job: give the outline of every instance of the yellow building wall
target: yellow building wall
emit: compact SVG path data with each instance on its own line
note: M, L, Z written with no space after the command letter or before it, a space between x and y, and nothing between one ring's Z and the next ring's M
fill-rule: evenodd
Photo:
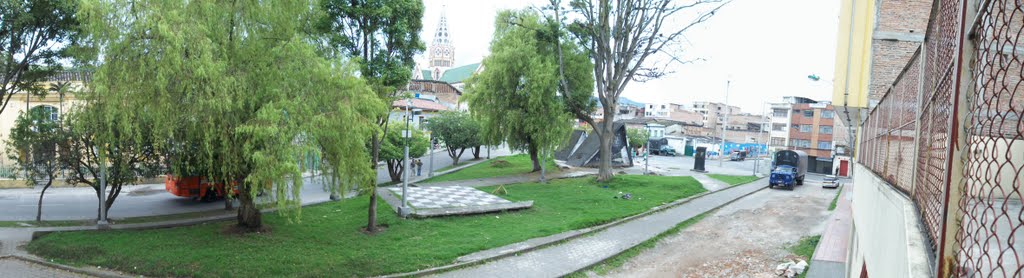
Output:
M868 91L870 79L871 59L871 40L875 23L875 0L841 0L841 5L839 27L837 38L837 45L835 69L835 78L832 102L834 106L847 106L853 108L868 108ZM845 95L848 91L849 95Z

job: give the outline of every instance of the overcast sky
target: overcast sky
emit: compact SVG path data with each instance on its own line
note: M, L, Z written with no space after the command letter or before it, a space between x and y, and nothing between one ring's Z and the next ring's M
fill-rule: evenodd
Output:
M639 102L658 102L687 103L694 101L725 102L726 80L730 80L728 104L739 106L745 112L761 114L763 102L780 102L783 96L797 95L819 100L830 100L834 68L839 5L839 0L734 0L703 25L687 32L684 44L686 57L704 59L698 63L671 66L672 73L660 79L643 83L630 82L623 96ZM461 0L425 0L424 27L421 37L428 47L433 38L443 6L448 19L449 29L456 48L456 65L480 62L488 53L488 48L494 28L493 22L496 12L503 9L518 9L535 5L543 5L548 0L497 1ZM813 82L806 77L812 73L821 77L821 81ZM426 58L420 57L421 66Z

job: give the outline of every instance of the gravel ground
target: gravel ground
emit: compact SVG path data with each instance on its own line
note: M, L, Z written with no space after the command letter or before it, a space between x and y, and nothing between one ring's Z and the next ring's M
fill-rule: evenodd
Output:
M741 199L720 209L694 225L663 239L654 247L643 252L609 273L606 277L779 277L772 273L775 266L794 256L785 248L795 243L802 237L821 234L830 211L826 209L837 191L820 187L821 176L808 175L808 182L792 191L767 189ZM757 182L768 182L764 179Z

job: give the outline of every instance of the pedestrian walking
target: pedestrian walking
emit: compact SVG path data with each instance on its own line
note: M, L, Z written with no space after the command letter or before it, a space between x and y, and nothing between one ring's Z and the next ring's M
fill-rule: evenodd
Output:
M422 160L418 159L415 160L416 166L417 176L421 176L421 173L423 164Z

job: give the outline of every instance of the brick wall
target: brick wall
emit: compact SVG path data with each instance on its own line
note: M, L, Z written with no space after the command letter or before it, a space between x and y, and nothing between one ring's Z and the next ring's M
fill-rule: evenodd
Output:
M871 78L869 86L869 101L879 101L905 66L919 45L927 27L927 23L933 1L913 0L908 1L884 0L878 0L876 7L876 22L872 43L872 59Z

